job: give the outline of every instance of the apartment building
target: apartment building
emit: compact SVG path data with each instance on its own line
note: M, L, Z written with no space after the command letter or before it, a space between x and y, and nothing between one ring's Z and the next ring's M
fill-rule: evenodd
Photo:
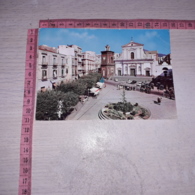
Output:
M72 57L64 54L60 54L57 48L53 48L45 45L42 45L38 47L38 51L37 70L37 80L38 78L37 86L37 90L46 89L51 89L55 88L56 85L61 83L62 81L66 82L72 79L72 65L71 67L72 62Z

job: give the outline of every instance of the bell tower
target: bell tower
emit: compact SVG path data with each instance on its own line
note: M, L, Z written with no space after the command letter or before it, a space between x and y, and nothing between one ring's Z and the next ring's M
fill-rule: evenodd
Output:
M101 51L101 73L104 78L108 78L114 75L115 71L114 55L114 52L112 51L110 51L110 46L108 45L105 46L105 51Z

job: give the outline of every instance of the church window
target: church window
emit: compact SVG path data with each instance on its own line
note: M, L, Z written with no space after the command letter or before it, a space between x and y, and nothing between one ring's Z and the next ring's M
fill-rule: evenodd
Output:
M131 59L134 59L134 52L131 52Z

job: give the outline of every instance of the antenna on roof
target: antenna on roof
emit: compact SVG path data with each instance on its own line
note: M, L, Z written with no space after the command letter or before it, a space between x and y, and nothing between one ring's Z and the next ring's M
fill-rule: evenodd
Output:
M131 37L131 42L133 42L133 37Z

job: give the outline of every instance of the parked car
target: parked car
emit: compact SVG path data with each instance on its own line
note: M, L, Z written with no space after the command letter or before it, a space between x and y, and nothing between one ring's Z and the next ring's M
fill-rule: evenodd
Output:
M127 82L128 84L132 84L130 83L133 81L129 80Z
M94 95L98 95L100 91L100 89L95 87L93 87L90 89L90 93Z
M134 84L138 82L134 80L129 80L125 83L132 84Z
M144 82L137 82L136 86L137 85L139 87L141 87L143 83Z
M138 81L134 80L130 83L133 84L138 83L136 82Z
M96 83L97 88L103 88L105 85L105 83L99 82Z

